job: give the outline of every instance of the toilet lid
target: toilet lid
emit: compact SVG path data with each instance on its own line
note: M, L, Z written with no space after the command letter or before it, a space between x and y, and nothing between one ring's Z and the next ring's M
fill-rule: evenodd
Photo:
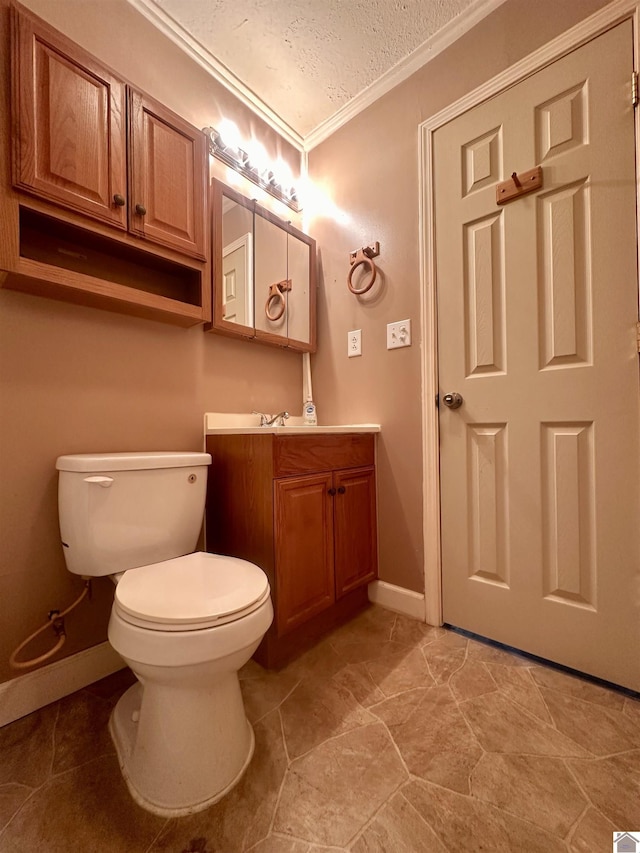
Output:
M259 567L244 560L226 556L198 552L184 556L126 571L116 586L115 599L117 610L123 618L136 624L154 626L159 630L194 630L240 618L262 604L270 596L267 576Z

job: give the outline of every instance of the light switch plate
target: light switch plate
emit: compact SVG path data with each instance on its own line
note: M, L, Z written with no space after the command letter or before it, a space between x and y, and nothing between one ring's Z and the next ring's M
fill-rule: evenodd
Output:
M411 319L399 321L387 325L387 349L406 347L411 346Z
M361 334L361 330L353 330L348 332L348 357L362 356Z

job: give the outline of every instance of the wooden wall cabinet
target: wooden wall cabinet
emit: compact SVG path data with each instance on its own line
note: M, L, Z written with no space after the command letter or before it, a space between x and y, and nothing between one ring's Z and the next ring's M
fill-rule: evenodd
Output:
M17 187L143 237L195 257L205 259L205 222L207 174L206 140L204 134L155 101L126 84L79 47L36 18L14 8L15 53L14 112L15 117L14 180Z
M0 134L11 152L11 174L1 167L0 202L3 238L0 248L0 286L187 326L211 320L211 292L208 253L207 204L208 164L205 134L124 80L36 16L16 3L10 9L12 48L11 78L5 80L6 66L0 68L0 83L11 91L11 122L5 98L0 104Z
M207 497L206 524L206 546L209 551L240 557L259 564L269 577L275 613L274 622L255 657L266 666L279 666L302 650L305 646L367 604L367 584L377 577L377 537L375 481L375 438L374 434L314 435L255 434L251 435L208 435L206 450L212 454Z

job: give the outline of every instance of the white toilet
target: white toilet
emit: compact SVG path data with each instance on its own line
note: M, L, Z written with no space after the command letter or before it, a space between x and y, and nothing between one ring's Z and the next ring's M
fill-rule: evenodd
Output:
M224 796L240 779L253 755L254 736L244 710L237 672L249 660L272 622L273 612L267 576L257 566L240 559L194 551L201 527L206 493L207 469L212 457L205 453L113 453L59 457L59 514L62 543L68 570L86 577L111 575L117 587L107 635L112 645L139 679L120 699L111 715L110 728L125 780L134 799L147 810L168 818L202 810Z

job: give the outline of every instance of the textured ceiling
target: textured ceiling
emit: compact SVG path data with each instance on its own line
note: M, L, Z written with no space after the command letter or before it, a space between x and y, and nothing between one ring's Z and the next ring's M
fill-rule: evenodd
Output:
M465 10L477 4L477 0L233 0L144 0L146 6L154 6L185 30L302 138L306 136Z

